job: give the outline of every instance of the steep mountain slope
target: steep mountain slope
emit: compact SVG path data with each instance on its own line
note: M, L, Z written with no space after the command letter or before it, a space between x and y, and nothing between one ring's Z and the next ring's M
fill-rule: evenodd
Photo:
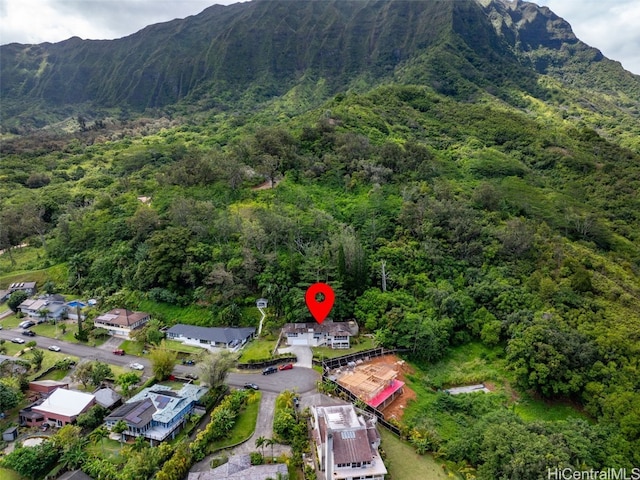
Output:
M79 113L94 117L150 107L143 117L125 116L86 128L73 117L76 131L59 136L47 130L3 139L0 166L0 250L0 288L37 270L49 288L103 301L103 306L142 309L169 326L177 321L207 326L255 323L255 298L267 296L272 314L264 327L276 334L283 322L309 318L303 291L315 281L328 281L337 293L332 315L337 320L356 318L363 331L388 348L402 348L417 370L406 381L419 394L399 422L417 451L436 451L472 479L540 479L555 467L579 470L631 467L640 464L640 165L639 79L577 39L568 24L548 10L520 1L260 1L210 9L195 17L150 27L114 42L85 42L75 39L53 45L3 47L3 87L23 125ZM483 381L495 386L493 393L456 396L443 394L444 387ZM275 178L276 189L258 186ZM113 472L108 480L127 477Z
M13 44L0 47L3 65L0 75L0 94L3 99L3 127L24 125L41 126L53 120L49 115L56 110L58 119L68 116L71 110L122 107L137 109L162 108L178 103L235 109L282 95L299 84L323 82L322 94L314 100L316 104L334 93L348 89L358 81L371 86L388 80L428 84L442 93L470 98L481 88L509 99L505 85L540 96L545 92L536 83L532 68L541 73L549 73L582 87L606 80L608 93L626 90L626 107L637 112L638 79L603 58L599 52L578 41L567 24L547 10L525 2L485 1L485 7L473 0L448 1L362 0L260 0L241 4L210 7L197 16L150 26L135 34L112 41L84 41L76 37L56 44L26 45ZM576 73L565 78L570 70Z

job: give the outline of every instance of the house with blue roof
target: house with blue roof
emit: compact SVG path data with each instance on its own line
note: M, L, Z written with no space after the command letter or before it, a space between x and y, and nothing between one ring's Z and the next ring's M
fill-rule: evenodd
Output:
M152 445L168 439L173 439L187 422L188 415L192 413L196 404L208 390L208 388L186 383L178 392L170 387L161 385L156 385L144 389L118 408L105 418L105 423L108 428L113 427L118 421L123 420L129 428L123 433L128 438L142 436L150 441Z

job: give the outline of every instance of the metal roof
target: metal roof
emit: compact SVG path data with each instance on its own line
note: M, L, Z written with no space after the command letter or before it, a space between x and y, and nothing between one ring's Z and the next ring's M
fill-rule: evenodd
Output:
M234 341L242 341L256 332L256 327L244 327L240 328L230 327L204 327L181 324L177 324L167 331L167 336L180 336L200 340L206 340L212 342L229 344Z

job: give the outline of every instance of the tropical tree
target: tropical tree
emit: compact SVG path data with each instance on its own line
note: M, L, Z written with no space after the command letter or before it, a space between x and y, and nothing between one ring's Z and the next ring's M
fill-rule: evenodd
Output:
M166 344L166 341L163 340L158 347L152 349L149 356L152 363L152 370L156 379L161 381L169 377L172 373L177 361L177 354L175 351L169 350Z
M40 370L44 357L44 352L39 349L35 349L31 351L32 357L32 363L35 371L36 371Z
M229 372L236 364L238 359L238 355L227 350L223 350L219 352L206 354L203 359L199 362L197 367L202 381L208 384L210 387L215 388L223 384Z
M260 448L262 452L262 456L264 457L264 449L265 443L267 439L263 436L259 436L255 441L255 444L256 448Z
M116 377L115 383L120 387L123 395L128 398L130 395L130 388L140 382L140 376L134 372L126 372Z
M111 428L112 432L120 434L120 441L121 447L124 440L124 436L123 434L128 428L128 427L127 423L122 420L120 420Z
M4 382L0 382L0 412L3 412L12 408L16 407L22 398L22 395L19 389L12 386L8 385Z
M76 366L75 370L71 377L75 381L82 383L85 389L90 382L92 377L93 366L92 362L82 362Z
M92 365L91 376L91 383L96 387L100 385L104 380L113 378L113 372L108 364L101 362L97 361Z
M90 433L89 438L90 441L95 444L101 441L101 448L104 455L104 439L109 436L109 432L106 426L102 425L97 428Z
M24 300L28 299L28 295L25 291L21 290L16 290L18 291L13 292L9 298L7 302L7 306L14 312L18 312L18 307Z
M271 446L271 451L272 453L271 458L271 462L273 462L274 454L274 445L278 443L275 439L271 438L266 438L264 444L265 442L265 446Z

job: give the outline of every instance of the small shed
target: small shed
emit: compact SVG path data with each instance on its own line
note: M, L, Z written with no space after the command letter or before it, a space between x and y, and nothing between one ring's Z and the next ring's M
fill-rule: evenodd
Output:
M256 301L257 308L267 308L268 301L264 298L261 298Z
M9 428L3 432L3 440L8 442L16 440L18 436L18 428L19 427L15 426Z
M50 394L57 389L60 388L68 389L69 385L68 382L57 381L53 380L41 380L37 381L33 381L29 383L29 390L35 392L46 395Z

